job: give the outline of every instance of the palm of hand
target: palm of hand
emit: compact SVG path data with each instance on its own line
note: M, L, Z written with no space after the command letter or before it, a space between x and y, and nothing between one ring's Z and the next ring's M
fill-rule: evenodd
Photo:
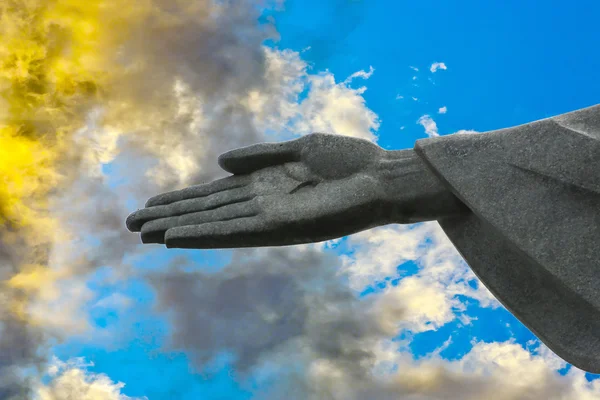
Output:
M203 185L199 185L153 197L147 203L146 208L130 215L126 223L131 231L141 231L143 243L165 243L167 247L190 248L218 248L279 246L322 241L347 235L382 224L384 212L381 202L383 189L374 172L376 163L384 150L366 140L336 135L312 134L295 140L279 143L263 143L228 152L219 157L219 165L234 175Z

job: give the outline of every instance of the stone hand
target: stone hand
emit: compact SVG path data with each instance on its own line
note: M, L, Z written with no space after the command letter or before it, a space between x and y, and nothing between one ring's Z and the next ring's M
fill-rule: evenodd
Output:
M344 136L315 133L294 140L278 143L262 143L226 152L218 158L219 165L233 175L212 182L158 195L148 200L145 208L132 213L127 219L127 228L133 232L141 232L142 243L163 243L169 248L231 248L291 245L329 240L393 222L405 223L434 218L421 218L418 205L432 196L439 198L440 187L412 150L389 152L366 140ZM425 214L432 211L426 207Z

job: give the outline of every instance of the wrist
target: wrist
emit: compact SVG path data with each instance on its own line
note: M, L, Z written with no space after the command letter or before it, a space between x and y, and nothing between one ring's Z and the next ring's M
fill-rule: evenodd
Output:
M440 219L462 213L468 210L464 204L446 188L446 187L427 166L413 149L385 151L377 164L376 173L384 189L384 202L389 212L390 223L412 223Z

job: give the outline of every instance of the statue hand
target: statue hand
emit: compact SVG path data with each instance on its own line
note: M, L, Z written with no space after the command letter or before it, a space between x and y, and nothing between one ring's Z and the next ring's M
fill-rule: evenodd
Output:
M277 143L262 143L226 152L218 158L219 165L233 175L212 182L158 195L148 200L145 208L132 213L127 219L127 228L133 232L141 231L141 238L143 243L165 243L167 248L234 248L290 245L322 241L337 238L388 223L389 209L385 200L385 184L378 177L378 164L386 151L369 141L345 136L315 133L294 140Z

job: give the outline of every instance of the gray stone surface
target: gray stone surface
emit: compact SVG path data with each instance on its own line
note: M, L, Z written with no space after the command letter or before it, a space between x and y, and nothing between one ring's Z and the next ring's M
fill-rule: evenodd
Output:
M581 369L600 374L600 299L594 294L600 283L600 247L594 244L600 232L600 105L516 127L479 134L452 135L418 140L414 150L387 151L365 140L338 135L314 134L282 143L263 143L227 152L219 157L219 166L234 175L213 182L159 195L148 200L145 208L130 215L125 223L131 232L140 232L143 243L162 243L171 248L228 248L290 245L328 240L386 224L437 220L474 272L501 302L559 356Z

